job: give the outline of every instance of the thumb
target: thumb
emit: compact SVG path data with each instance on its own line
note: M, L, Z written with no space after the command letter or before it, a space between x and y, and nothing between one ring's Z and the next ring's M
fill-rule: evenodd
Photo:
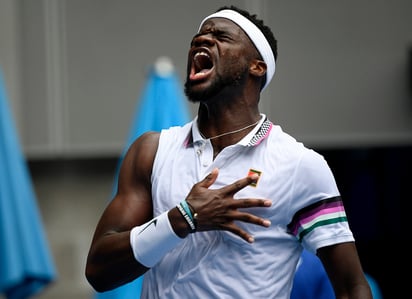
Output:
M219 173L219 169L218 168L214 168L204 179L201 184L204 187L208 188L215 182L217 178Z

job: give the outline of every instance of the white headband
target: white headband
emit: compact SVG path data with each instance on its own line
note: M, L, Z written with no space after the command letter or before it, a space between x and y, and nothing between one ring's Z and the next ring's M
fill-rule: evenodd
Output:
M265 85L263 86L262 90L265 89L270 82L275 72L276 65L273 52L267 40L264 35L258 27L245 17L239 13L233 10L225 9L212 14L206 17L201 23L199 27L199 31L205 21L211 18L225 18L230 20L237 24L246 33L260 53L267 66L266 79Z

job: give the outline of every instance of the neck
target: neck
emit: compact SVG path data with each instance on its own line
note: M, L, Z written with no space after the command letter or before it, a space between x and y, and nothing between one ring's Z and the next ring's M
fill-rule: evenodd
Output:
M240 128L230 131L226 132L210 137L205 137L199 130L200 135L205 139L207 139L211 140L223 137L229 135L241 132L246 130L255 126L259 123L260 119L259 118L256 122L252 123Z

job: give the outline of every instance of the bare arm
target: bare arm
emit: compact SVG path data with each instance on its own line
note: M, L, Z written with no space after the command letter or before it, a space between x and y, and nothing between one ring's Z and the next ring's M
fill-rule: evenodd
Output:
M148 270L148 269L136 261L130 246L130 230L135 226L140 225L150 220L152 216L151 184L150 179L154 158L158 145L159 133L146 133L133 143L126 155L122 163L119 175L118 192L114 198L107 206L98 223L93 237L86 264L86 276L90 284L98 291L105 291L119 286L135 279Z
M356 243L350 242L324 247L318 250L317 254L322 262L334 289L337 299L372 299L371 291L360 262L355 244Z

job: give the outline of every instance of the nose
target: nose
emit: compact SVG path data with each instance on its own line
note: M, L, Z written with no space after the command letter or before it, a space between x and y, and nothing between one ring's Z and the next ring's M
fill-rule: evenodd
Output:
M198 47L203 46L212 46L215 42L214 38L213 38L212 34L201 34L203 35L198 35L195 37L194 38L192 42L192 46Z

